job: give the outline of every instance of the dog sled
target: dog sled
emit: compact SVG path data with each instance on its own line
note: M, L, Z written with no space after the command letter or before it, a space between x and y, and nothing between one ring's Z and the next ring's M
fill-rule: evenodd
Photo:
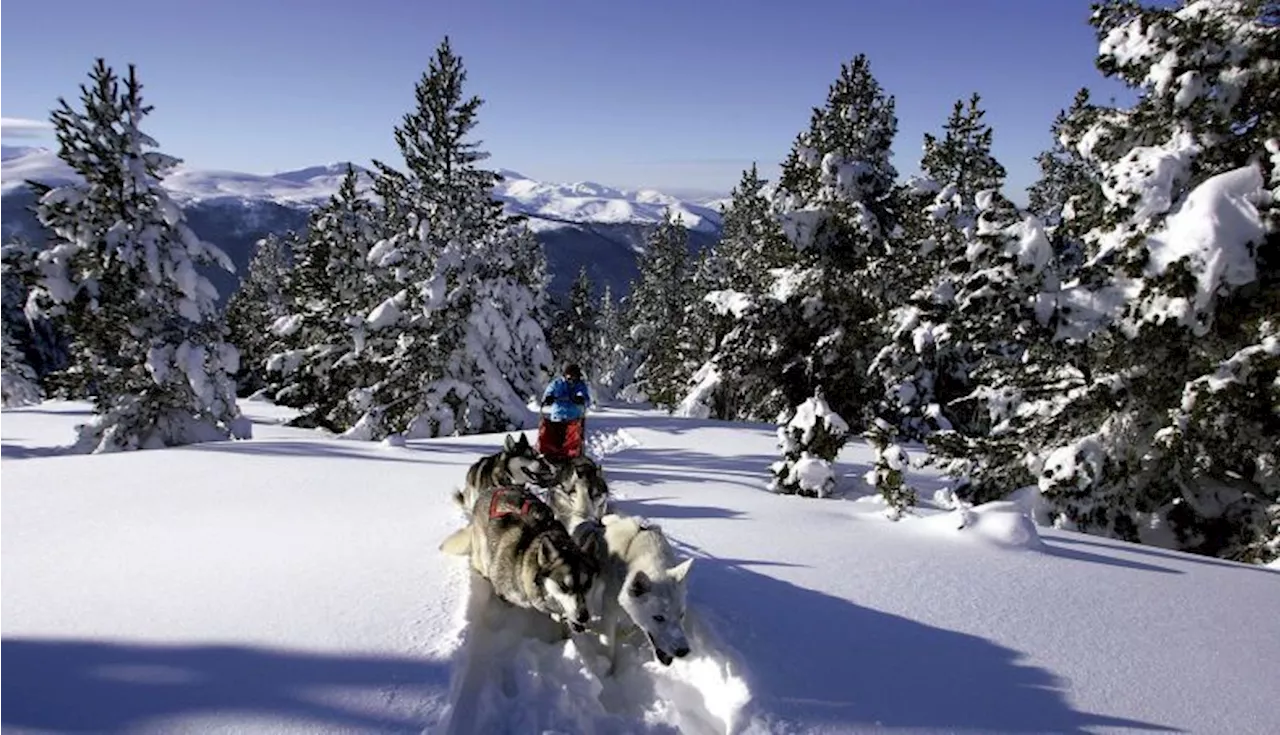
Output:
M547 414L543 413L540 417L538 432L538 451L550 461L561 462L582 456L585 434L585 417L561 422L551 421Z

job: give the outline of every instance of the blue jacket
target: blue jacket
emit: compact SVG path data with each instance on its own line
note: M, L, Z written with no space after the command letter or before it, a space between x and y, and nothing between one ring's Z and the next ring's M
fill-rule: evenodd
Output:
M590 402L589 390L585 382L581 380L570 381L562 376L556 378L548 385L543 394L543 399L553 398L555 402L551 404L550 420L560 422L584 418L586 411L586 407ZM583 401L580 405L572 400L574 396L581 396Z

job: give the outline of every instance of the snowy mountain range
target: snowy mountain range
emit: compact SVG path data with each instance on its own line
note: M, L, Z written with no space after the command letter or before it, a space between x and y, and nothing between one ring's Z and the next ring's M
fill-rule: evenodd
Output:
M599 289L608 284L621 294L636 272L635 261L648 231L662 221L667 211L675 212L690 231L691 248L698 249L718 238L720 223L719 200L703 202L683 200L652 189L626 190L589 182L558 184L536 181L511 170L501 170L503 180L495 187L494 196L503 202L508 213L524 215L546 251L552 276L552 292L565 292L580 267L585 265ZM251 257L253 244L264 235L305 228L308 211L326 201L337 189L348 164L334 163L271 174L259 174L178 167L164 179L165 188L184 206L193 228L201 237L224 248L241 271ZM3 195L3 235L32 234L39 229L28 209L33 200L27 181L58 185L76 182L76 174L57 157L56 152L45 148L5 146L0 149L0 191ZM216 284L225 298L235 287L234 279L222 278Z

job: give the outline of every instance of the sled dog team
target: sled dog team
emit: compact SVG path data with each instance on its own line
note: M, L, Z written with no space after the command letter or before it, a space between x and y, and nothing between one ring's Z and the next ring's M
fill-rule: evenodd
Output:
M551 461L532 446L522 432L517 439L508 435L501 451L478 460L468 469L465 486L453 498L469 517L469 524L446 538L440 548L447 553L470 556L471 566L491 583L495 594L512 605L537 610L568 626L575 633L599 633L608 649L610 673L618 664L619 638L638 628L645 634L657 659L665 666L691 650L684 628L686 577L693 559L678 562L661 528L609 511L609 492L602 468L586 455ZM543 501L528 485L544 488L548 499Z

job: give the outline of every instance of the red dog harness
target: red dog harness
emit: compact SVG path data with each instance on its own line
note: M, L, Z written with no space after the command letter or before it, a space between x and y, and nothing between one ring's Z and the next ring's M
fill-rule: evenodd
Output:
M492 496L488 515L492 519L511 514L527 515L532 505L532 498L526 495L522 489L516 487L509 486L496 489ZM523 497L523 502L516 511L515 501Z

